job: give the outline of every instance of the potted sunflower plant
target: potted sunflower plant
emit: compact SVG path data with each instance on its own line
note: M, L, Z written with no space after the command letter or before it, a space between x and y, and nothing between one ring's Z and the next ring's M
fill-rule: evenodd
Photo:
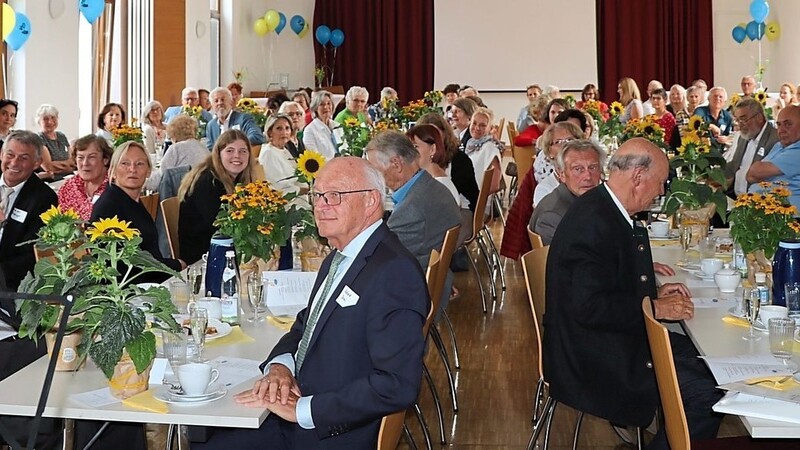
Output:
M149 371L156 354L156 342L153 329L176 331L180 328L172 315L177 312L167 289L162 286L143 288L136 285L142 274L159 273L175 276L179 275L147 253L140 250L141 238L138 231L127 222L116 218L102 219L91 224L83 231L84 224L73 210L62 211L54 207L40 215L44 224L34 242L40 254L33 271L24 278L19 287L19 293L73 295L74 301L66 332L80 336L75 353L79 365L88 355L109 380L110 393L119 398L127 398L148 388ZM16 303L21 316L20 336L37 340L52 331L61 313L60 307L23 299Z

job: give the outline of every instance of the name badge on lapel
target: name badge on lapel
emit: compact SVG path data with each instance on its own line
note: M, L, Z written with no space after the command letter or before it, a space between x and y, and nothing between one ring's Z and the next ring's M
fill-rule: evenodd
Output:
M23 210L16 208L14 208L11 215L11 219L12 219L20 223L24 222L27 216L27 212Z
M229 129L236 130L241 130L241 126L239 125L234 125Z
M355 305L359 300L359 295L354 292L349 286L345 286L336 301L341 307L349 307Z
M764 147L760 147L757 151L757 155L763 157L765 155L765 151Z

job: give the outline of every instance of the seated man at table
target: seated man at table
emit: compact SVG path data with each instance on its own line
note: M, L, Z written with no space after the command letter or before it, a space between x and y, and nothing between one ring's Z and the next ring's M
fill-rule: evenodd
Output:
M207 143L207 148L211 150L218 137L225 131L229 129L240 129L247 137L251 146L260 145L265 143L265 137L263 132L257 125L252 117L248 114L234 110L233 98L230 91L223 87L218 87L211 91L210 96L213 112L215 117L208 123L206 131Z
M646 209L662 191L670 166L662 150L645 139L634 138L621 145L609 164L609 180L576 199L556 231L550 248L546 272L546 313L544 317L543 366L554 399L578 410L626 426L645 427L653 420L658 404L658 395L641 308L642 299L649 295L657 318L663 320L680 320L692 318L694 307L688 289L682 284L664 284L657 290L647 231L631 219L632 215ZM713 379L686 336L672 333L671 340L691 438L715 438L721 418L712 414L711 407L721 396ZM649 448L667 448L664 431L660 430Z
M747 182L752 183L749 188L749 192L760 192L763 188L757 183L764 182L785 182L792 194L790 198L791 204L800 210L800 107L791 105L780 110L777 121L778 137L779 141L768 155L760 161L753 163L747 173Z
M328 162L320 171L314 186L314 212L319 231L335 249L325 260L318 275L307 308L300 312L292 328L278 343L262 366L265 374L252 388L236 396L236 401L242 405L267 409L271 412L259 430L218 430L208 443L192 448L248 449L265 448L296 449L375 449L382 416L409 408L416 399L421 379L424 342L422 330L429 304L424 276L416 260L382 221L385 185L381 174L361 158L341 157Z
M778 141L778 135L774 126L767 121L763 106L756 99L746 98L739 101L733 109L734 119L738 125L740 136L735 145L732 160L725 165L725 174L728 181L728 189L725 193L733 198L741 194L746 193L750 185L746 178L748 172L753 163L763 160L767 156Z
M181 114L183 106L194 107L200 105L204 107L200 102L200 96L197 90L191 87L185 87L182 91L181 96L182 106L169 106L164 112L163 122L169 123L173 118ZM214 118L210 112L204 110L201 114L202 119L206 124Z

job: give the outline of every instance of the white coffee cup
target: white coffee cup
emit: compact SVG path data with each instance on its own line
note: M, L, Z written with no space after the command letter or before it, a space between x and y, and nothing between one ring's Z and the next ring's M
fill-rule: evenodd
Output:
M208 313L208 318L211 319L221 320L222 313L221 312L221 302L220 298L214 297L201 297L195 302L197 307L207 309Z
M766 326L771 318L784 318L788 317L788 308L778 305L762 305L760 309L759 317L759 321Z
M654 221L647 227L651 236L656 237L667 237L669 230L669 223L665 221Z
M700 264L700 268L703 274L708 277L712 277L715 273L722 269L723 265L723 260L716 258L703 258Z
M212 368L209 364L203 363L192 363L179 366L177 373L182 389L185 394L190 396L195 395L201 395L205 393L209 385L217 380L219 376L218 370Z

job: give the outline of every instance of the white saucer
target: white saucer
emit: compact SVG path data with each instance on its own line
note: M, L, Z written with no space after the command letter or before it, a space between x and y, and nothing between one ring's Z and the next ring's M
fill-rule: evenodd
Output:
M737 307L734 306L728 309L728 314L734 317L742 319L747 320L743 312L737 311ZM757 320L753 326L753 329L762 332L769 332L765 325L760 321L762 320Z
M227 389L219 383L216 383L209 386L208 390L209 392L200 395L190 396L183 394L177 394L171 391L170 386L162 386L156 389L153 395L158 400L166 403L188 405L205 404L219 399L223 397L227 394Z
M212 327L217 329L217 333L211 334L206 334L206 341L214 340L228 335L232 332L232 328L230 324L221 321L217 319L208 319L208 327ZM179 325L184 326L184 321L188 320L189 316L185 314L176 314L172 316L175 318Z

